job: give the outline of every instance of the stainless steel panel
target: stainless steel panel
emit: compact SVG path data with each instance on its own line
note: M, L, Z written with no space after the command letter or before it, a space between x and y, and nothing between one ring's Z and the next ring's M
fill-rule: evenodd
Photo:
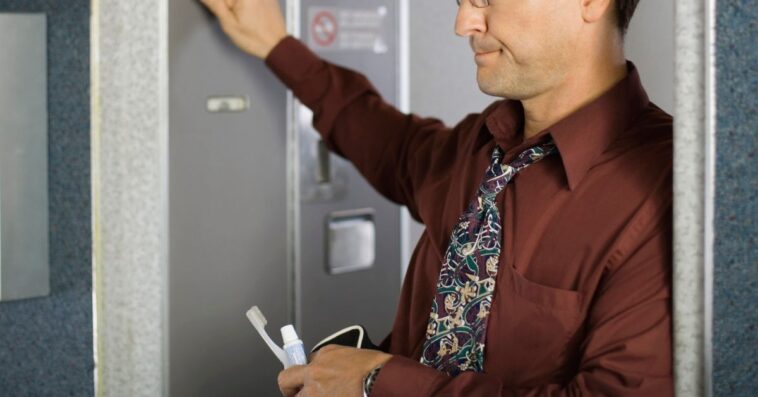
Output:
M298 149L290 152L298 154L300 178L297 227L302 238L292 243L296 252L299 288L296 292L298 326L307 348L345 325L364 324L374 342L380 342L390 331L400 290L401 255L400 248L400 207L381 197L347 161L333 154L329 155L330 181L319 180L317 172L324 162L319 156L318 137L311 128L309 111L296 104L294 125L298 130ZM395 0L367 0L359 2L344 0L302 0L298 3L301 37L316 53L328 60L363 72L388 101L397 104L399 97L399 2ZM324 229L332 213L369 207L374 210L375 246L375 263L365 270L336 274L329 271L329 259L337 253L327 253L329 234ZM359 247L349 247L339 256L360 262Z
M355 271L365 270L371 268L375 262L376 231L374 218L375 214L373 209L362 209L364 210L343 211L329 214L326 233L328 242L327 257L327 272L331 274L342 274Z
M49 295L49 269L47 141L47 94L46 19L44 14L0 14L0 121L0 300L10 300Z
M286 324L287 313L286 154L286 90L260 61L243 54L233 46L197 1L172 0L169 5L170 106L169 161L170 172L169 363L169 382L171 396L279 396L276 379L281 366L246 319L245 311L257 304L267 316L269 333L279 341L279 327ZM208 100L212 98L249 98L249 106L236 112L207 112Z

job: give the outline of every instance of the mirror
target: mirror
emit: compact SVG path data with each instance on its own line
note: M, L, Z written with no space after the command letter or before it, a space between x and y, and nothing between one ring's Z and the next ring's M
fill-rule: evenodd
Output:
M47 155L47 99L46 18L44 14L0 13L0 96L0 300L5 301L49 295L49 268Z

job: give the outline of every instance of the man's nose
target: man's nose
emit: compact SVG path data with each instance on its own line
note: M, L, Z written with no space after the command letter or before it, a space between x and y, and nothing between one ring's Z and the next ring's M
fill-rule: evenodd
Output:
M455 25L455 32L458 36L467 37L474 35L476 33L485 33L487 29L486 20L483 9L477 8L471 5L468 0L462 0L457 13Z

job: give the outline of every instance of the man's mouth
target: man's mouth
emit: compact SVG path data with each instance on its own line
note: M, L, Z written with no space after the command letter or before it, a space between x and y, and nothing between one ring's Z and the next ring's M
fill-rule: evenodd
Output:
M498 55L502 52L502 48L495 42L482 38L476 41L474 37L471 37L469 43L471 48L474 53L474 59L476 63L482 66L485 61Z
M488 45L484 43L474 43L473 40L470 44L473 51L476 57L481 56L497 53L501 53L501 47L493 45Z
M471 37L469 42L470 46L474 53L478 55L480 54L484 54L492 52L497 52L500 50L500 46L496 43L491 40L481 39L476 41L474 37Z
M499 55L500 51L496 50L497 51L476 51L475 54L474 59L477 64L481 66L488 62Z

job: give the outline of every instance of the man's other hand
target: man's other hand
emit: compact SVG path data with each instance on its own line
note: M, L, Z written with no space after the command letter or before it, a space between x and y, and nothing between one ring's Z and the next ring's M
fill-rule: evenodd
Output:
M361 397L363 393L363 380L368 373L376 367L387 362L392 356L383 352L330 345L319 350L314 356L310 364L291 367L281 372L278 377L278 382L281 393L285 397Z
M287 36L286 25L278 0L200 0L204 5L219 19L222 29L231 40L242 50L264 60L268 54L281 40Z

